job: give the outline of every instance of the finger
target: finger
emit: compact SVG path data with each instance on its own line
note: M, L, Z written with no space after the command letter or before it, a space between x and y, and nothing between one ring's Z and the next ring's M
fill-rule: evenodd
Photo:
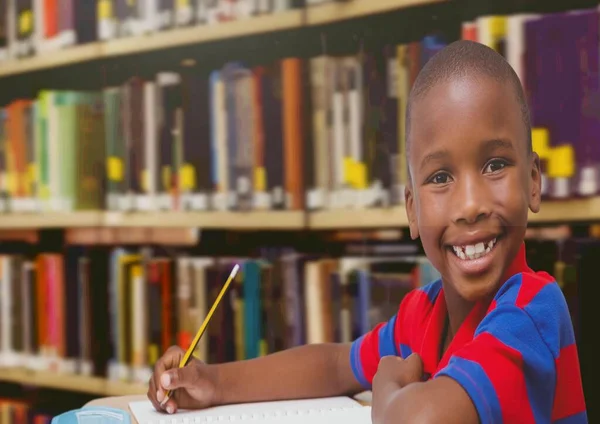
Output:
M416 375L419 379L423 372L423 363L421 358L417 353L413 353L406 358L405 362L409 369L413 371L414 375Z
M177 413L177 402L171 397L163 406L165 411L169 414L174 414L176 411Z
M161 387L166 390L173 390L179 388L193 388L199 377L197 367L189 366L181 368L175 368L167 370L161 375L160 382Z
M408 363L412 364L412 365L421 367L422 365L422 360L419 354L417 353L412 353L403 361L406 361Z
M381 358L378 365L378 369L386 372L392 372L392 370L396 369L405 361L401 357L393 355L388 355L390 356L385 356Z
M162 411L163 409L160 404L160 400L158 398L157 393L158 395L157 389L154 383L154 379L152 376L149 381L148 390L147 395L153 406L157 411Z
M391 356L386 356L381 359L378 366L377 372L380 376L379 380L379 384L385 384L388 382L392 382L399 383L404 380L404 375L406 371L406 367L405 360L399 356L389 355Z
M177 367L182 356L184 354L182 349L176 346L171 346L165 353L156 363L153 375L155 387L160 392L159 398L160 397L159 403L164 397L165 393L162 386L160 382L160 378L163 373L167 370Z

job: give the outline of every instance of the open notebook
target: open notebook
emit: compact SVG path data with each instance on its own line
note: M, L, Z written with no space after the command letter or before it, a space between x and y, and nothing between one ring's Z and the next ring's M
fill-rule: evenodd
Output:
M250 421L255 423L276 424L334 424L338 423L351 424L371 424L371 408L362 406L358 402L346 397L332 397L327 398L269 402L261 402L220 406L194 411L179 410L176 414L170 415L156 411L150 401L143 401L133 402L129 404L131 411L139 424L190 424L210 422Z

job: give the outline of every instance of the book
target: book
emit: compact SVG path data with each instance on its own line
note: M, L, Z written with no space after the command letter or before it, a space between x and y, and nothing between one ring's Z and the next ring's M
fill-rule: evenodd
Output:
M150 401L136 401L129 404L132 413L139 424L167 422L172 423L192 422L196 423L209 422L249 421L259 423L301 424L310 420L311 424L330 423L337 423L356 424L371 423L371 408L360 404L349 397L330 397L328 398L293 400L250 403L218 406L200 410L179 410L176 414L170 415L156 411Z

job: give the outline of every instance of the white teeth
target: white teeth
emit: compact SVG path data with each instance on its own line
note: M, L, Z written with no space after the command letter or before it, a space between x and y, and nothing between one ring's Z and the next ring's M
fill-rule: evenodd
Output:
M485 255L492 250L496 243L496 238L490 241L485 243L481 242L474 245L458 246L452 246L454 252L460 259L467 260L471 260L476 259Z

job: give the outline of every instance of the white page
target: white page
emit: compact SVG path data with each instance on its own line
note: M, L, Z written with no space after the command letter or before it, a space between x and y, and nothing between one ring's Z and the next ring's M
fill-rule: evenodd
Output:
M129 403L131 410L139 424L153 423L157 424L166 423L172 424L186 422L191 423L222 420L228 421L233 420L269 421L273 422L271 418L277 418L276 422L287 423L287 419L300 416L304 419L308 419L307 414L311 416L311 424L318 424L312 420L312 416L325 416L326 414L339 413L346 411L356 414L360 412L359 417L369 417L369 421L365 421L360 418L352 423L366 423L370 421L370 408L364 407L354 400L348 397L333 397L327 398L252 403L218 406L200 410L180 410L175 414L171 415L156 411L149 400ZM365 416L363 410L369 410ZM335 420L326 422L339 422ZM348 422L345 418L342 422Z

